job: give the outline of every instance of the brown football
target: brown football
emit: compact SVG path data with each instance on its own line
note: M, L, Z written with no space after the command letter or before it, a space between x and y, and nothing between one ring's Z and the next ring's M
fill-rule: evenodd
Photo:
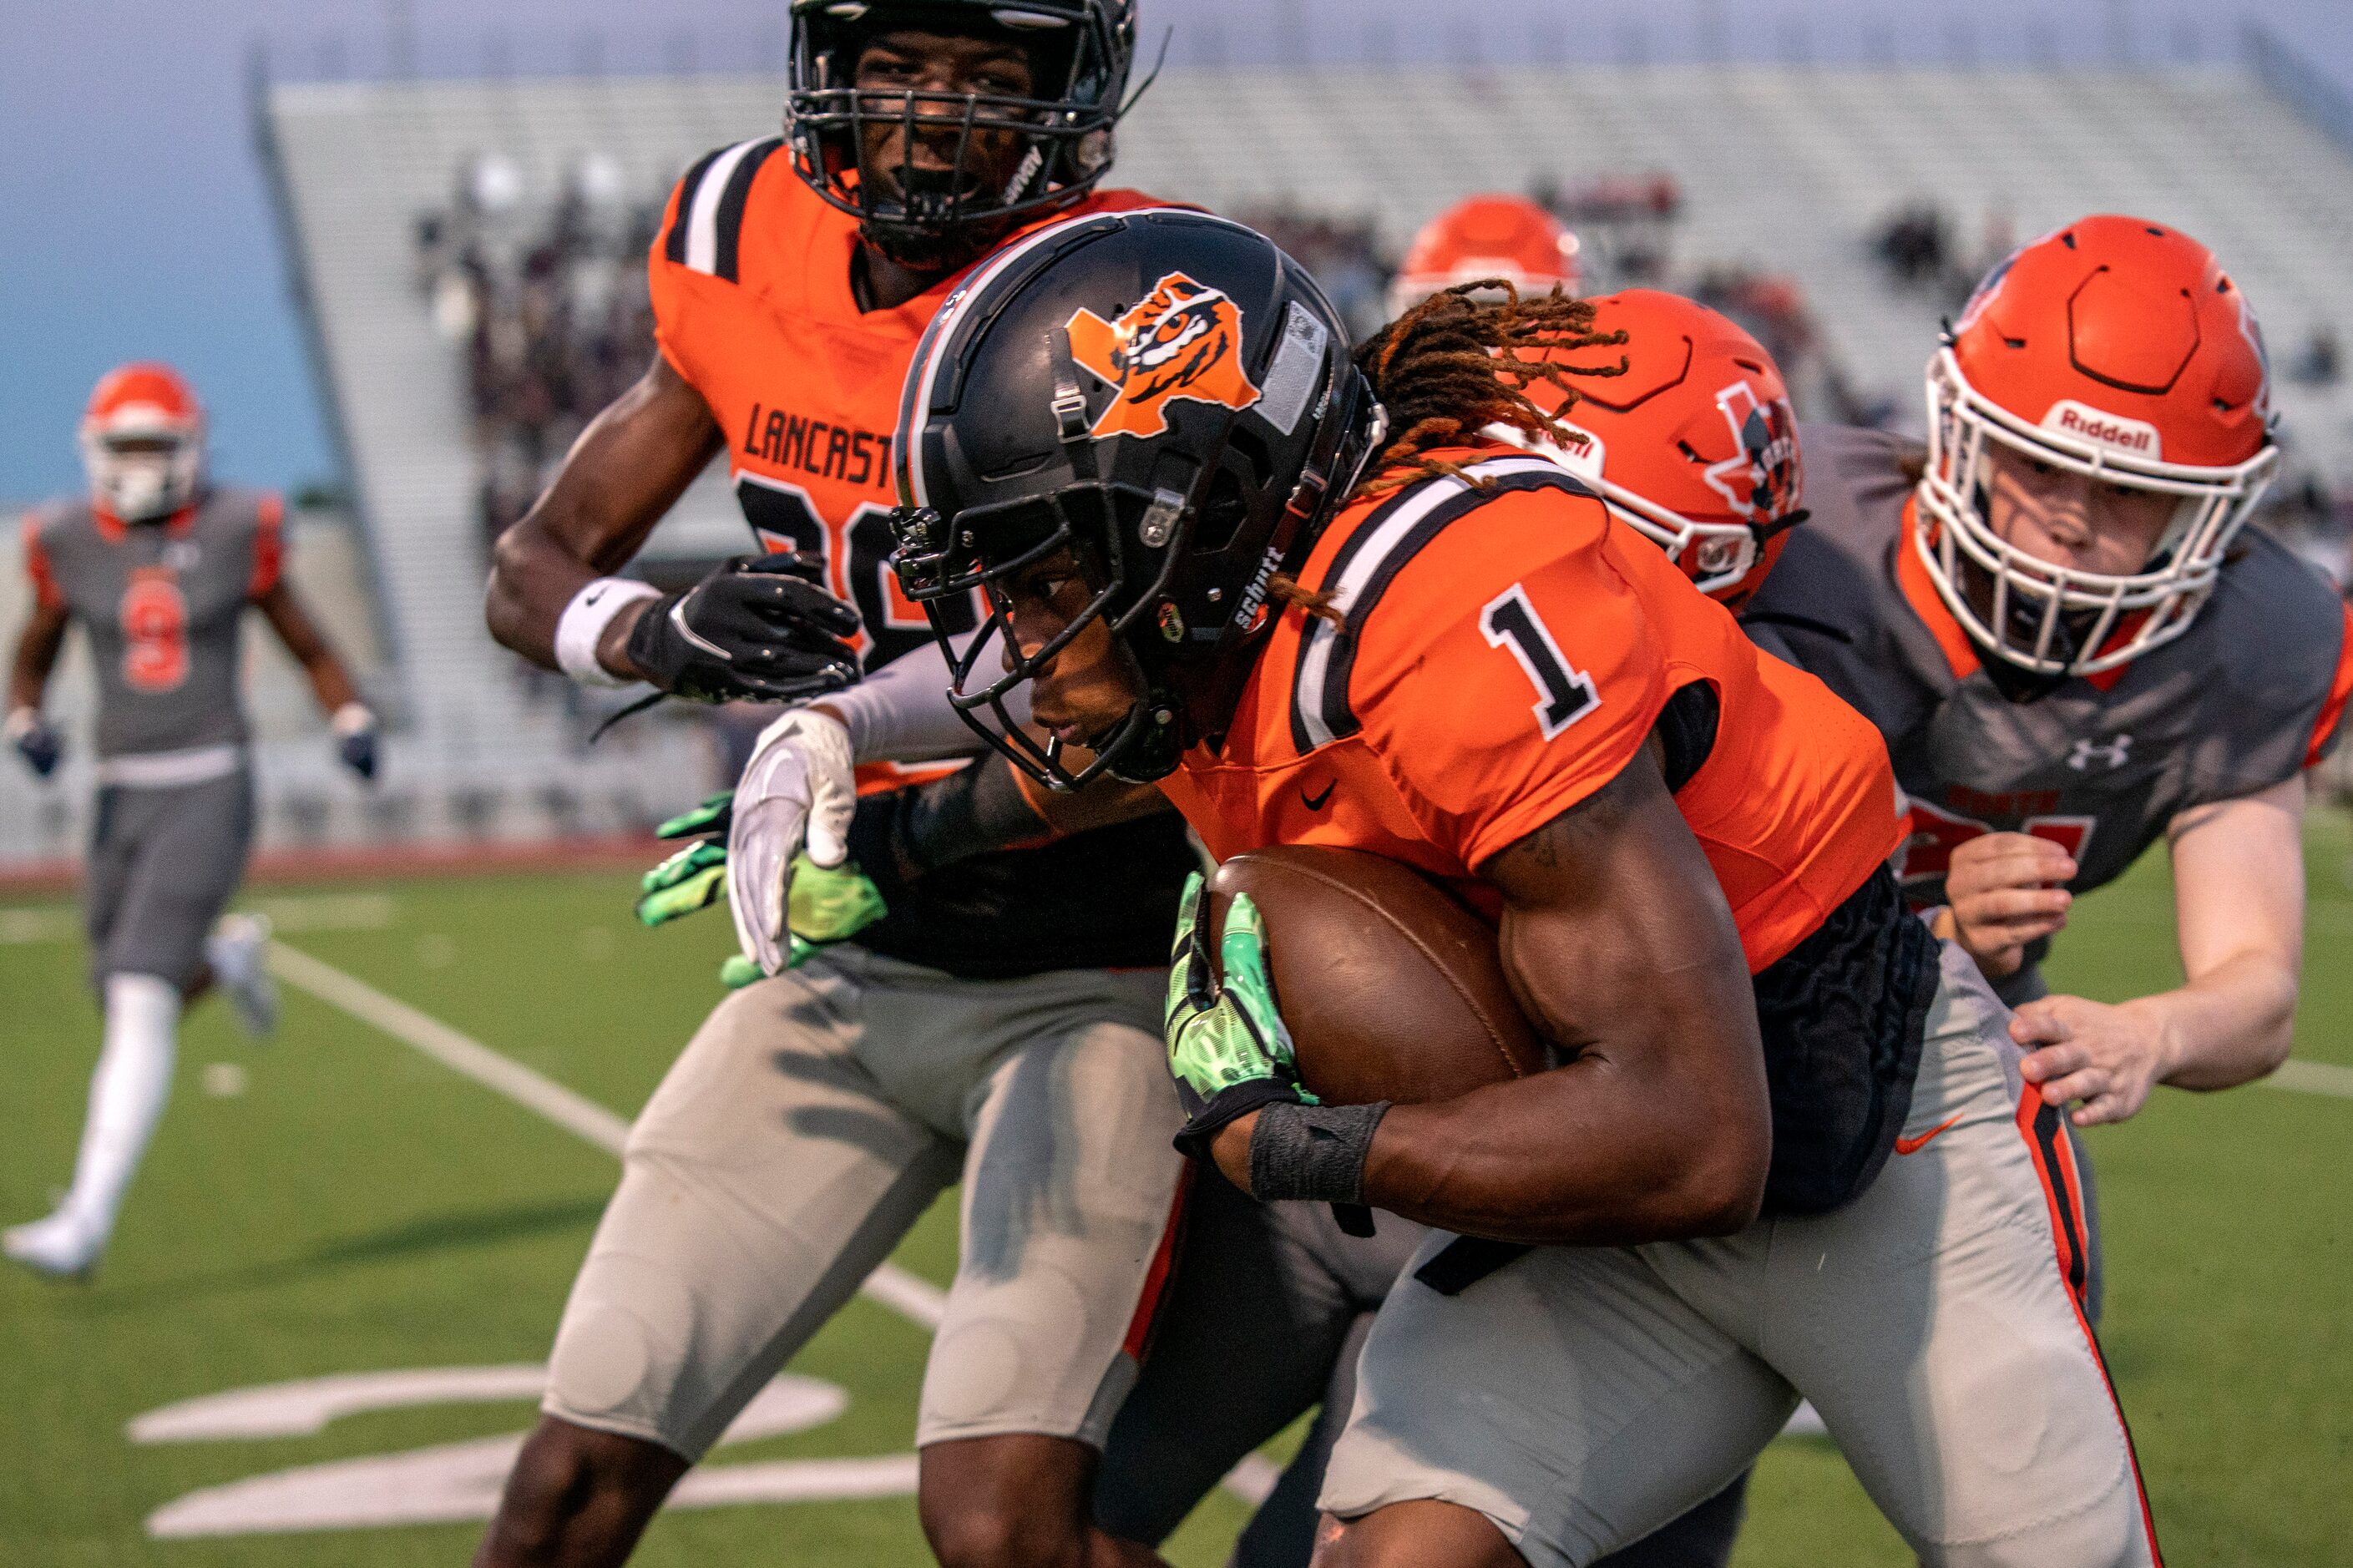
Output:
M1248 892L1263 917L1269 964L1282 1016L1293 1037L1302 1081L1327 1104L1418 1103L1449 1100L1484 1085L1546 1070L1548 1048L1525 1019L1505 981L1493 930L1440 885L1398 860L1355 850L1284 846L1239 856L1223 864L1212 883L1211 926L1220 934L1232 898Z

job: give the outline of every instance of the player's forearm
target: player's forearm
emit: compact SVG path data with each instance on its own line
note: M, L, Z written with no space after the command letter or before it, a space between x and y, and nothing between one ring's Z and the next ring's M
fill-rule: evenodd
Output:
M2250 951L2222 963L2180 989L2126 1004L2126 1008L2151 1016L2166 1046L2168 1064L2158 1079L2173 1087L2203 1092L2235 1088L2274 1071L2289 1055L2298 989L2295 971L2274 954Z
M502 645L549 668L557 668L556 633L565 609L585 586L626 566L656 526L722 447L722 437L699 395L659 357L644 377L590 424L568 455L554 482L525 517L501 537L494 550L485 610L490 631ZM636 615L625 610L607 628L600 648L625 636ZM621 676L636 672L606 658L607 667Z
M1445 1104L1395 1107L1382 1119L1366 1166L1364 1200L1368 1205L1459 1234L1542 1245L1627 1245L1733 1233L1754 1222L1769 1162L1769 1129L1762 1106L1717 1105L1693 1087L1623 1068L1597 1052L1538 1078L1494 1085Z
M356 685L339 658L331 652L323 652L304 663L305 673L321 710L332 716L362 700Z
M10 672L8 708L38 710L45 699L46 688L61 649L68 624L63 613L37 610L18 640Z

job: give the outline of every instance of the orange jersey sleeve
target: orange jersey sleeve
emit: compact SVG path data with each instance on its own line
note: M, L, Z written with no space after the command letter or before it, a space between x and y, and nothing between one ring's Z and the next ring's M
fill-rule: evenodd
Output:
M1599 791L1634 759L1674 687L1666 645L1642 593L1628 576L1613 547L1614 526L1599 501L1553 489L1502 495L1445 529L1413 556L1384 591L1356 647L1350 699L1371 744L1430 837L1472 869Z
M2305 765L2308 768L2327 760L2336 751L2341 733L2341 723L2348 699L2353 697L2353 603L2345 606L2337 670L2308 743Z

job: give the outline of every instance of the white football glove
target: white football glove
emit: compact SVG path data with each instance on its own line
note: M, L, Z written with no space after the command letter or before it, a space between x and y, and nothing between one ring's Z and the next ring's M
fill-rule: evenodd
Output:
M837 868L848 858L847 837L857 806L852 743L847 729L832 718L803 709L789 712L763 732L736 790L728 847L728 887L730 904L742 951L771 977L788 967L790 942L786 924L792 864L804 849L814 865Z

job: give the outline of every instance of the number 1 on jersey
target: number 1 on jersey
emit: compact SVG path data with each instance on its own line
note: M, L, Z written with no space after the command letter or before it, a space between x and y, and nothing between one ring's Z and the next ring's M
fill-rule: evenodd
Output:
M1570 666L1550 632L1535 612L1522 585L1516 584L1485 606L1480 625L1490 647L1509 648L1540 695L1533 710L1547 742L1599 706L1599 697L1590 676Z

